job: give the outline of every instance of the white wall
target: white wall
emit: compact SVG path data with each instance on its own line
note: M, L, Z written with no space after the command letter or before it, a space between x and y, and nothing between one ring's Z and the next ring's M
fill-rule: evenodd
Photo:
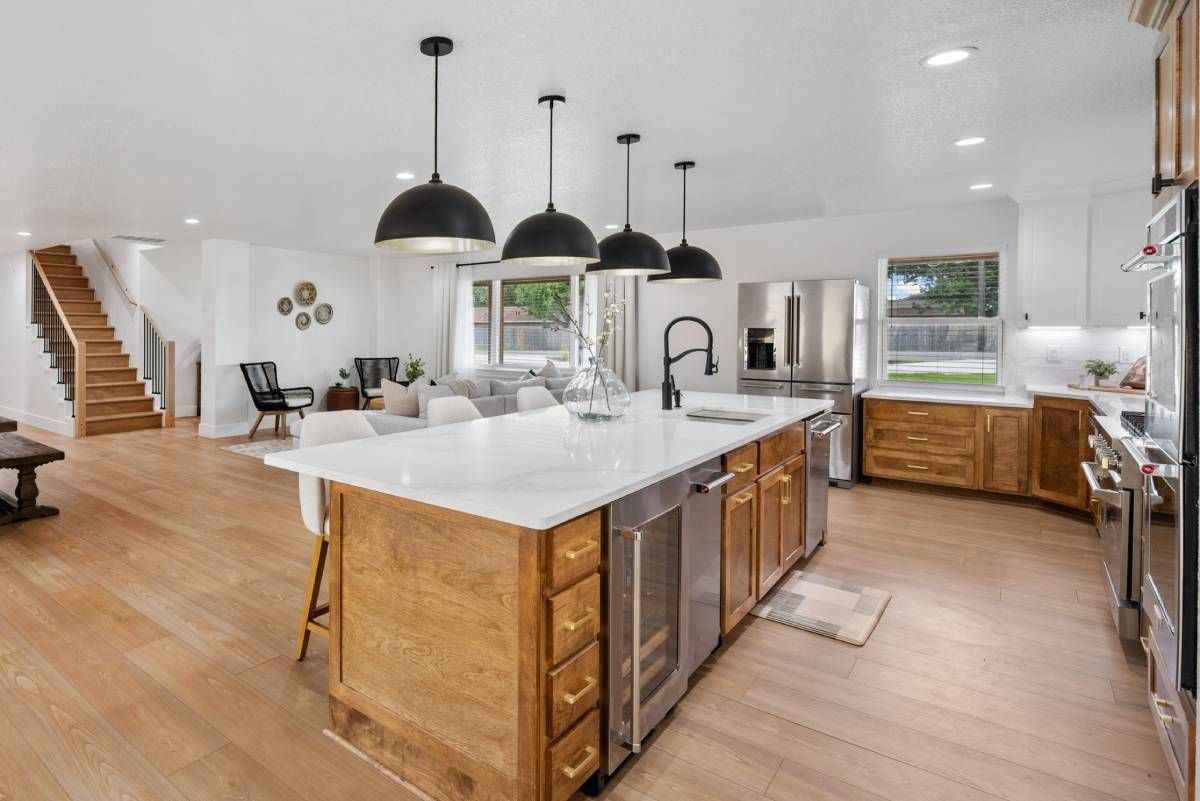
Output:
M70 405L64 399L64 388L58 384L57 370L51 367L49 355L45 353L42 341L36 337L36 328L30 324L29 307L30 262L25 252L0 255L0 362L3 366L4 378L0 383L0 415L71 437L74 431Z

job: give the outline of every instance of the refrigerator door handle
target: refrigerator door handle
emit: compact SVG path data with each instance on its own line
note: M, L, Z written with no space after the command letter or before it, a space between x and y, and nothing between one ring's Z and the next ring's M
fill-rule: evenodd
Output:
M785 364L790 370L793 360L793 336L795 330L793 308L793 297L789 295L786 299L785 304L785 324L784 329L785 351Z

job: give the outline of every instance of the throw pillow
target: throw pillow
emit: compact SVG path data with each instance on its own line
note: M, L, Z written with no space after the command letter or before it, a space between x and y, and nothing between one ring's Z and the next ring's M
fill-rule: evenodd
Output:
M467 379L455 378L444 382L439 382L438 386L447 386L451 388L455 395L471 398L478 397L478 387L475 381Z
M383 408L387 414L410 417L417 417L419 412L418 403L418 385L407 387L388 379L382 379L381 385L383 393Z
M435 385L423 386L418 388L418 416L425 419L427 415L429 401L434 398L451 397L455 394L449 386Z
M519 389L523 387L541 386L546 387L546 378L528 378L516 381L508 382L496 380L492 380L492 395L516 395Z
M557 378L561 377L561 373L559 369L554 363L547 359L537 374L538 376L546 378Z
M433 380L433 385L442 385L447 384L459 378L457 373L452 373L440 376Z

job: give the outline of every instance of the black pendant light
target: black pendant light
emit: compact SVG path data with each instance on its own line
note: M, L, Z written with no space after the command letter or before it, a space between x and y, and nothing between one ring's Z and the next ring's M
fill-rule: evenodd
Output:
M424 39L420 45L421 53L434 58L434 169L429 183L411 188L397 196L384 211L378 223L375 244L381 248L416 254L444 254L476 251L495 247L495 235L491 221L485 209L474 196L462 189L442 182L438 169L438 82L440 57L452 53L453 43L449 38L437 36Z
M681 244L666 251L671 267L670 273L650 276L647 280L663 283L683 284L713 282L722 280L722 274L719 264L713 256L705 250L688 244L686 237L686 201L687 197L686 178L687 170L695 167L695 161L682 161L674 164L675 169L683 171L683 204L682 239Z
M626 220L624 229L605 238L599 243L600 261L585 268L587 273L607 273L617 275L651 275L668 273L671 269L665 249L651 236L633 231L629 222L630 152L630 144L640 141L640 135L633 133L619 135L617 141L627 147L626 194Z
M566 266L597 263L600 258L596 240L590 229L576 217L556 210L553 203L553 126L555 103L566 103L563 95L547 95L539 98L538 104L548 104L550 113L549 162L549 196L546 210L525 219L511 232L504 245L501 258L503 262L536 266Z

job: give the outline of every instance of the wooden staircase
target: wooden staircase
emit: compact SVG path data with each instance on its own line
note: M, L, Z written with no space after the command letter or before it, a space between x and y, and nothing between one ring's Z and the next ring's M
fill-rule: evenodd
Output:
M84 398L75 400L75 414L84 424L76 427L88 435L120 432L163 427L164 413L155 408L156 398L148 393L146 383L138 378L138 372L120 340L115 339L115 332L69 246L60 245L32 252L36 267L44 276L50 292L55 299L76 339L87 345L84 351Z

